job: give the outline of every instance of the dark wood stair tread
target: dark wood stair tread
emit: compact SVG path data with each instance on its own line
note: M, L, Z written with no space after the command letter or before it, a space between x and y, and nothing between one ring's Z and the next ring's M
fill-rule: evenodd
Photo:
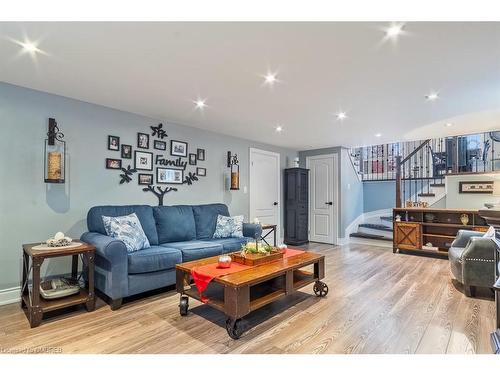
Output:
M445 187L445 183L433 183L429 185L431 186L429 187Z
M419 193L418 196L423 197L435 197L435 194L433 193Z
M358 227L366 228L371 229L378 230L382 231L393 232L393 228L385 225L378 224L362 223L364 224L359 224Z
M391 238L379 235L368 234L366 233L357 232L355 233L351 233L350 236L351 237L361 238L372 239L388 241L392 242L394 240Z
M391 216L380 216L380 220L385 221L391 222L393 221L393 217Z

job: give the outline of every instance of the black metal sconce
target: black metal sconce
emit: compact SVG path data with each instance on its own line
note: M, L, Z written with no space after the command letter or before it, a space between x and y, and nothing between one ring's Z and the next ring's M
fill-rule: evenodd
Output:
M239 168L239 162L237 156L237 154L232 155L230 150L229 152L228 150L227 157L227 167L230 168L231 174L231 183L230 190L239 190L239 179L240 175Z
M66 150L64 138L64 134L60 131L54 118L49 118L48 132L45 140L44 155L44 179L45 183L65 183L65 168Z

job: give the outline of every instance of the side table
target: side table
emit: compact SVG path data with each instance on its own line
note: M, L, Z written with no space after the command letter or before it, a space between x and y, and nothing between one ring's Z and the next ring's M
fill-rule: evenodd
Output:
M25 312L30 323L31 328L37 327L41 323L44 313L80 304L85 304L87 311L93 311L95 307L94 278L94 269L95 247L86 243L81 243L81 245L76 247L56 248L45 250L32 249L40 243L22 245L23 253L23 271L21 283L21 306ZM51 300L46 300L41 297L40 292L40 269L45 259L64 256L72 256L72 278L78 280L78 260L81 258L84 269L87 273L87 287L81 288L78 294ZM31 286L28 284L31 276Z
M277 225L273 224L263 224L261 225L262 229L263 233L262 232L261 240L265 242L269 247L270 245L266 239L272 232L273 236L273 246L275 247L277 246L276 233ZM268 230L268 232L264 234L264 230Z

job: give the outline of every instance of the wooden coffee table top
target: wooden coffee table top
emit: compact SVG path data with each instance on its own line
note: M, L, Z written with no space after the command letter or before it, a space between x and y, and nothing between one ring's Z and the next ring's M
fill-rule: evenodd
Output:
M281 274L288 270L300 268L316 262L325 256L323 255L307 251L303 253L262 265L257 266L238 272L215 278L213 280L219 283L238 287L243 285L252 284L267 279L276 275ZM218 262L218 256L213 257L182 263L177 265L176 268L186 272L191 272L191 268L216 263Z

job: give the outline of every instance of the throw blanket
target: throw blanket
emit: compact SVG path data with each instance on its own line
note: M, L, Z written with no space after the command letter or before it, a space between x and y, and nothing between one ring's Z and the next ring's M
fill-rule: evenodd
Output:
M220 277L252 268L253 266L244 265L232 261L230 268L219 268L217 263L215 263L197 267L195 267L191 270L191 274L194 280L196 286L200 295L200 299L204 304L208 301L207 297L203 296L203 293L206 289L211 281L216 277ZM300 254L304 252L303 250L286 249L283 258L284 259Z

